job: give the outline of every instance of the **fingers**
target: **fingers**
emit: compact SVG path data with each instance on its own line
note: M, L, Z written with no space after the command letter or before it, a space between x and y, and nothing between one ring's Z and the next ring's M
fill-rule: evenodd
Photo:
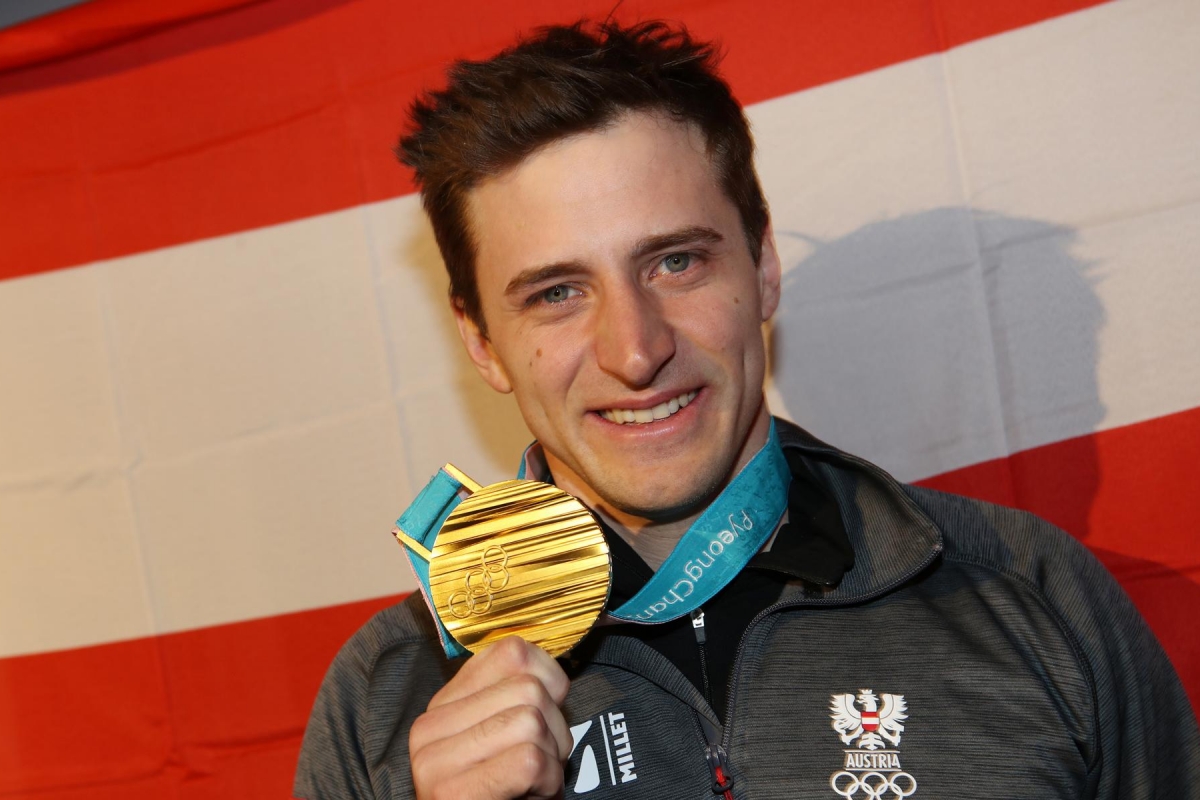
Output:
M540 681L556 704L563 702L569 688L569 681L559 664L542 649L517 637L508 637L470 658L453 680L434 696L430 703L431 708L460 699L515 675L531 675Z
M549 760L561 764L566 756L556 738L551 732L551 724L540 710L531 706L514 706L503 710L476 725L471 726L456 734L439 741L436 746L427 746L419 749L414 757L420 763L413 763L414 772L420 769L423 774L450 775L462 771L467 762L486 762L510 750L516 742L535 745ZM463 754L470 754L466 760ZM561 714L556 714L561 722Z
M425 792L417 792L423 800L434 800L470 798L528 798L543 800L560 797L564 779L563 764L529 743L521 743L510 747L493 757L464 770L459 770Z
M475 746L482 747L485 740L491 738L504 739L504 735L496 736L497 728L513 722L529 723L518 730L519 734L539 735L543 730L551 744L550 753L564 760L569 755L571 738L568 727L557 704L541 681L530 674L513 676L473 694L436 707L431 702L429 710L415 721L410 733L410 751L420 750L436 740L451 738L474 728ZM487 758L495 753L495 749L487 751Z
M470 658L448 684L433 697L426 711L414 723L408 736L414 786L420 798L458 797L491 798L558 797L563 784L563 763L570 753L571 735L560 708L569 688L569 681L559 665L544 651L519 639L509 638Z

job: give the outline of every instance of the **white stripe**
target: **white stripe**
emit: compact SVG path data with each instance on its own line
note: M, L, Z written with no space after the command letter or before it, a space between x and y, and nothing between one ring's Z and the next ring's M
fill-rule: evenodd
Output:
M0 655L54 649L251 618L409 590L412 584L387 530L430 473L449 459L483 482L510 475L528 436L509 398L493 398L461 353L444 300L446 281L414 196L0 285ZM1200 31L1194 2L1110 4L751 108L786 273L786 297L774 334L776 380L771 402L818 434L912 479L1036 445L1200 405L1200 371L1193 355L1200 338L1200 181L1197 59L1189 45Z
M762 104L752 110L787 274L785 302L775 330L776 379L768 398L818 435L874 459L905 479L919 478L1046 443L1191 408L1200 403L1200 373L1191 354L1200 338L1194 267L1200 252L1200 165L1193 143L1200 130L1200 106L1180 100L1200 95L1200 72L1192 43L1200 25L1200 6L1176 1L1109 4L816 90Z

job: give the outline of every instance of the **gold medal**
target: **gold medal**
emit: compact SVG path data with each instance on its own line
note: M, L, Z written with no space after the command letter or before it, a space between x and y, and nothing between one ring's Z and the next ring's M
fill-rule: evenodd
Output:
M608 546L593 515L575 498L552 485L530 480L511 480L481 487L449 464L444 469L472 492L449 515L428 555L431 603L450 636L472 653L506 636L517 635L556 657L567 652L585 636L601 614L607 600L611 573ZM414 540L396 530L401 542L412 549Z

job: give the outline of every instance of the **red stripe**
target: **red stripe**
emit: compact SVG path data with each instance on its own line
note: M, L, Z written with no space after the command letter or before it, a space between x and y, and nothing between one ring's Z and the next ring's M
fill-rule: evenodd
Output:
M4 30L0 40L0 72L26 67L46 61L63 58L148 34L165 27L246 4L256 0L172 0L171 4L157 0L88 0L88 1Z
M1200 570L1200 540L1194 534L1194 521L1200 518L1200 492L1196 491L1195 465L1200 463L1200 408L1024 451L1010 457L978 464L921 481L921 485L971 496L1032 511L1077 536L1093 548L1132 558L1149 559L1181 572Z
M514 31L587 14L603 17L613 6L612 0L583 0L570 5L544 0L507 6L487 0L424 4L418 16L410 5L389 0L274 0L240 8L64 61L0 75L0 280L310 216L410 192L411 178L389 155L409 102L419 89L436 84L448 59L484 56L511 40ZM975 0L875 0L869 3L831 3L826 0L781 0L756 3L752 14L741 0L719 2L649 0L620 7L620 16L683 18L699 36L720 38L729 54L726 71L742 101L754 102L864 72L1097 4L1099 0L1027 0L1015 3L980 3Z
M179 797L286 797L303 729L324 671L344 641L374 613L401 598L391 597L169 635L0 660L0 745L0 797L37 791L38 798L117 797L129 799Z
M397 598L384 599L104 646L0 660L0 690L10 692L0 703L0 795L57 786L40 797L118 797L134 800L182 795L199 798L286 796L302 729L323 673L341 643L373 613ZM1085 539L1117 575L1158 634L1184 680L1194 706L1200 709L1200 638L1193 620L1179 610L1200 608L1200 544L1192 532L1200 513L1200 494L1194 491L1194 465L1200 462L1200 408L1178 414L1051 445L926 480L922 484L1025 507L1047 517ZM94 780L101 788L73 789Z

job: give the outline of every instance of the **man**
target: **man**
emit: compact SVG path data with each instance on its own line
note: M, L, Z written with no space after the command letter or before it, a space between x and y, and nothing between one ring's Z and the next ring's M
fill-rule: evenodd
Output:
M780 270L744 115L716 73L712 49L660 24L552 28L486 62L456 64L448 88L419 102L400 157L415 169L451 281L452 305L466 349L487 384L513 394L538 444L526 455L527 470L581 500L603 524L612 556L611 612L655 582L693 537L766 536L758 553L703 604L660 624L654 615L691 597L690 587L646 605L648 625L607 618L562 662L513 637L465 660L444 657L437 625L418 596L375 617L341 651L324 683L306 734L295 790L298 797L868 797L1147 797L1200 791L1200 738L1186 697L1156 642L1117 585L1077 543L1030 515L898 484L881 470L770 417L762 395L766 356L760 329L779 304ZM741 527L704 529L714 508L723 514L733 496ZM764 459L781 465L783 480L746 480ZM696 586L716 556L686 562Z

